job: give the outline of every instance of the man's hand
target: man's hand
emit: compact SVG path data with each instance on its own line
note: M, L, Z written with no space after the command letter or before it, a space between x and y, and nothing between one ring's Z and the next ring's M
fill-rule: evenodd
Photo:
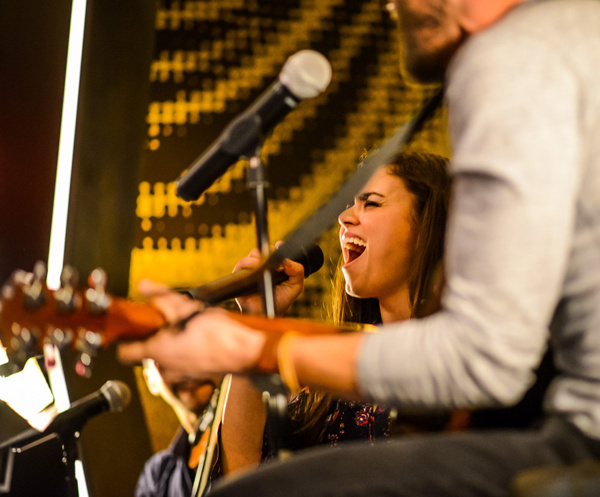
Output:
M118 351L119 359L126 363L139 363L146 358L155 359L166 382L176 382L186 378L194 378L213 373L241 373L250 371L255 367L266 339L262 333L247 327L228 316L228 313L219 309L208 309L198 314L188 321L183 330L179 329L178 324L200 310L199 304L176 292L170 290L164 286L145 280L140 283L140 292L150 298L152 303L163 313L169 324L148 339L120 345Z

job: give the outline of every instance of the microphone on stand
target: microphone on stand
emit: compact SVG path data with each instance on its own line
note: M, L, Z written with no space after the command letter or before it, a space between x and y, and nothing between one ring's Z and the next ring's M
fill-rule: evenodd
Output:
M131 399L131 392L128 386L120 381L107 381L99 390L76 401L65 411L58 414L43 432L31 428L1 443L0 450L7 447L22 446L52 435L67 436L81 430L86 422L93 417L104 412L120 412L128 405Z
M332 72L330 64L326 58L318 52L310 50L302 50L291 56L284 65L277 81L268 88L251 107L229 124L217 139L204 153L200 155L185 173L179 178L176 192L179 197L188 201L195 200L221 176L233 164L238 161L240 157L252 155L265 136L302 100L316 96L327 88L331 80Z
M234 298L256 293L259 291L263 276L263 266L256 269L243 269L231 274L213 281L202 286L191 289L186 289L182 291L195 299L213 305ZM291 259L302 264L304 268L304 274L306 278L321 268L324 262L324 256L321 249L318 245L314 245ZM286 281L289 277L282 271L272 271L273 284L276 285Z

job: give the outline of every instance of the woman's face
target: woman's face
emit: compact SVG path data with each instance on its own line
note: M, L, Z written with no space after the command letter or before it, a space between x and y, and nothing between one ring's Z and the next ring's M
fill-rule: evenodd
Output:
M409 192L400 178L389 173L387 168L380 168L372 177L355 200L354 204L339 215L340 231L340 242L342 247L344 263L342 269L346 283L346 291L353 296L363 298L376 298L381 299L408 292L408 279L414 250L416 230L412 207L414 195Z

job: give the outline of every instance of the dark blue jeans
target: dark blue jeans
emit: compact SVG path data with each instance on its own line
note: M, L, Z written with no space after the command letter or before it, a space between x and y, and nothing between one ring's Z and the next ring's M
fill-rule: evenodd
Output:
M558 419L550 419L538 430L477 431L455 434L439 434L407 436L371 445L360 443L337 448L317 448L299 452L286 461L267 463L257 470L245 475L224 481L213 488L210 497L243 496L272 497L279 496L292 497L355 496L438 497L492 497L508 496L515 477L525 470L548 465L573 465L586 460L600 458L600 442L590 439L568 424Z

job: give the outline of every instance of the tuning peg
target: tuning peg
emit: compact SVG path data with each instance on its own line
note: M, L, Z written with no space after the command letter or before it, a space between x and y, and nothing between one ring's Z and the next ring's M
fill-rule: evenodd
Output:
M60 328L53 327L49 329L45 342L55 345L60 351L66 350L73 340L73 331L69 329L64 330Z
M23 286L31 284L33 277L33 273L29 272L20 269L16 269L11 275L10 280L10 284L14 285Z
M106 288L107 278L106 272L101 268L95 268L90 274L88 278L88 282L89 286L98 290L102 289L104 292Z
M15 297L16 291L16 287L22 287L30 284L32 280L33 274L22 270L15 270L2 286L0 290L1 300L4 301L12 301ZM1 308L2 302L0 302L0 310Z
M34 279L41 281L45 281L47 273L47 269L46 266L43 261L38 260L34 265L33 271L33 275Z
M11 282L7 282L2 286L1 291L2 300L4 301L8 301L13 299L15 294L15 290L14 286Z
M12 335L10 343L10 348L12 351L11 359L14 363L18 364L20 369L24 365L28 358L35 354L39 337L39 330L31 329L25 327L21 327L18 323L13 323L11 327Z
M23 292L25 299L25 304L27 308L38 308L44 306L46 299L44 293L45 280L47 272L45 264L41 261L37 261L34 266L32 278L30 282L24 285ZM20 278L19 273L15 277Z
M79 282L79 274L77 270L73 267L69 265L65 265L61 273L61 277L60 278L62 286L76 288Z
M86 304L91 313L101 314L106 312L110 304L110 298L106 291L106 285L107 279L106 272L102 269L98 268L93 270L88 279L88 283L90 287L86 292Z
M78 337L75 348L79 352L79 356L76 362L75 370L78 375L88 378L91 376L93 359L97 354L102 344L102 336L98 333L87 330L81 330Z
M80 307L80 298L75 291L78 283L79 277L78 271L74 268L72 266L66 265L61 274L61 285L59 289L57 289L54 295L59 311L65 313L71 312Z

